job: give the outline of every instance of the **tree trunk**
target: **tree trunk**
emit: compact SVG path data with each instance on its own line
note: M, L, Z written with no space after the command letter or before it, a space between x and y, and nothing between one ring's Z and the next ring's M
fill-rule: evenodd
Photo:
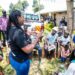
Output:
M68 19L67 24L69 33L72 34L73 28L73 0L67 0L67 21Z

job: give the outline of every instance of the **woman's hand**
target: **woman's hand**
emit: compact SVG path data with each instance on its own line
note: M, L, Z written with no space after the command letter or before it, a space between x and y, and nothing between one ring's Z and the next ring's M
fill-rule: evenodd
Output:
M38 39L42 37L42 32L41 32L37 34L37 37Z

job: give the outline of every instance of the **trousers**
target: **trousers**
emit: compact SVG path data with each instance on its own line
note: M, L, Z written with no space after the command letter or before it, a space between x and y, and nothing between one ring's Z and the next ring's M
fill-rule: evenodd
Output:
M11 53L9 56L9 60L11 65L16 71L16 75L28 75L30 66L30 60L29 59L21 63L20 63L13 59Z

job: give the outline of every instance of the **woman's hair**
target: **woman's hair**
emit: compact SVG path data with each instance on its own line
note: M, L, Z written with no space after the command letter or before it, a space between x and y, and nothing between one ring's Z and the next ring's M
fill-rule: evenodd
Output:
M14 26L18 27L16 28L21 28L18 21L18 17L22 16L21 15L21 12L18 10L13 10L9 15L9 17L7 27L7 38L8 40L8 36L11 25L14 24Z
M75 50L73 50L70 56L70 61L74 60L75 58Z

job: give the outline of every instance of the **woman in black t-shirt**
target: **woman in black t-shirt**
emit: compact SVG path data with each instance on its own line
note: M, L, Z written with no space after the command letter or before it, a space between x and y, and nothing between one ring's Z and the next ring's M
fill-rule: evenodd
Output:
M16 71L17 75L28 75L30 64L29 60L29 56L33 49L37 43L40 37L41 37L41 33L38 34L36 39L35 39L33 43L32 43L28 40L31 39L27 37L28 35L24 33L25 32L21 29L21 25L25 24L24 23L24 17L22 16L20 11L19 10L15 10L11 12L9 16L8 24L7 29L7 38L9 45L11 49L11 51L9 57L10 63L12 66Z

